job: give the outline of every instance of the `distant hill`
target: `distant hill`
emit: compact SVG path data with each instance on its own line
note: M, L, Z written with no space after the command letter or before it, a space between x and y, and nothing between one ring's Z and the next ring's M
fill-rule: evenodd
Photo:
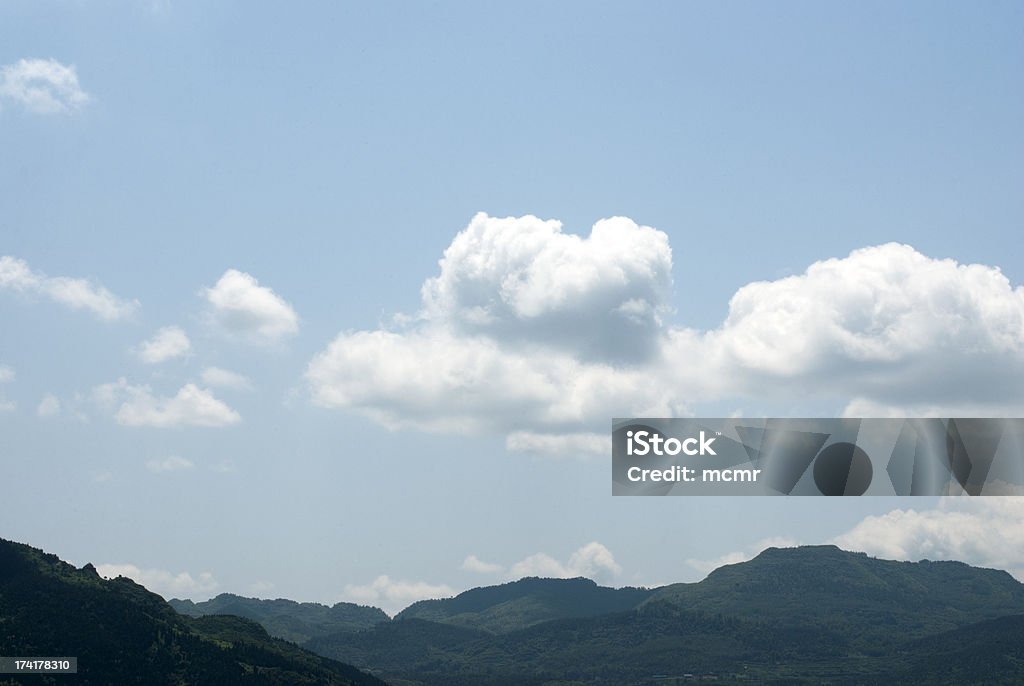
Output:
M174 601L183 613L229 612L189 618L128 579L102 580L89 565L80 570L27 546L0 541L0 655L78 655L81 672L75 682L84 686L104 684L226 684L323 684L381 686L383 677L396 686L582 686L586 684L673 685L701 679L723 684L766 684L856 686L1006 686L1024 683L1024 587L1008 574L954 562L892 562L825 546L767 550L749 562L722 567L700 582L652 589L609 589L584 579L531 579L468 591L453 598L415 603L390 621L376 608L258 600L225 594L204 603ZM304 648L269 636L265 629L242 613L302 640ZM36 684L64 684L63 677L38 677Z
M866 653L877 652L878 646L895 633L900 639L947 631L970 623L1013 613L1024 613L1024 587L1005 571L975 568L959 562L904 562L875 559L864 554L844 551L834 546L807 546L796 548L770 548L748 562L724 566L711 572L702 582L664 586L647 600L648 604L669 603L683 610L726 615L785 627L818 626L850 636Z
M518 599L515 584L474 590L454 599L414 605L390 622L356 634L338 634L308 641L308 649L376 671L397 683L433 686L493 686L603 683L616 684L671 684L703 676L721 683L909 685L1022 683L1018 618L1005 616L1024 614L1024 587L1006 573L949 562L904 563L877 559L827 546L769 550L748 562L722 567L697 584L677 584L648 592L635 608L603 614L538 622L517 630L490 633L482 629L456 626L452 618L491 616L493 609ZM527 579L543 588L559 588L559 584ZM1004 632L1011 641L997 639Z
M502 585L473 589L448 599L419 601L396 615L396 620L419 619L484 630L493 633L505 633L551 620L597 616L632 609L652 595L653 591L639 588L626 588L616 589L598 586L594 581L585 578L563 579L546 579L530 577Z
M236 617L215 617L192 620L177 613L161 597L125 578L103 580L91 565L79 569L37 549L0 539L0 656L77 656L79 675L33 676L30 683L49 684L109 685L272 686L310 685L351 686L384 686L384 682L350 666L312 654L286 642L271 638L258 624ZM11 676L0 675L0 685L24 683Z
M330 607L315 603L299 603L287 599L263 600L225 593L203 602L195 603L189 600L171 599L168 603L180 613L194 617L209 615L233 615L253 620L262 625L270 635L300 644L310 639L345 631L356 631L369 628L381 622L387 622L390 618L381 609L348 603L338 603Z

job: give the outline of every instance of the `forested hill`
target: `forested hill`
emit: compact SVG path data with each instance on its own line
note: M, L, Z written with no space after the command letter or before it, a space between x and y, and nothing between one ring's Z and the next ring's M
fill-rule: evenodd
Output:
M501 585L473 589L448 599L419 601L408 607L396 616L395 620L420 619L480 629L493 633L504 633L557 619L589 617L632 609L652 595L652 590L628 587L617 589L599 586L593 581L585 578L563 579L546 579L530 577Z
M666 603L683 611L725 615L767 622L777 626L824 627L854 637L862 644L883 642L892 638L915 637L950 630L968 623L1024 612L1024 586L1005 571L973 567L960 562L946 561L905 562L872 558L865 554L845 551L830 545L789 548L769 548L750 561L717 568L699 583L675 584L660 588L647 602L652 605Z
M29 546L0 539L0 655L34 657L78 657L78 676L63 675L23 677L39 684L75 684L79 686L121 686L135 684L150 686L292 686L384 686L384 682L353 667L309 652L287 642L271 638L259 624L237 617L209 617L194 620L179 614L159 596L125 578L103 580L90 564L80 569ZM0 684L21 684L24 678L0 675Z
M722 684L981 685L1024 684L1024 587L1004 571L975 568L959 562L895 562L844 551L830 545L767 550L750 561L719 568L701 582L671 585L650 591L631 590L638 604L630 608L586 616L586 597L619 598L576 583L532 579L467 592L453 599L415 604L391 621L357 633L341 633L308 641L309 649L370 669L397 682L430 686L581 686L585 684L671 684L703 679ZM520 626L524 608L572 606L551 601L548 594L558 589L581 599L576 614Z
M265 600L223 593L207 601L196 603L189 600L170 599L169 604L180 613L194 617L209 615L233 615L250 619L259 623L273 636L285 639L299 644L314 638L342 631L354 631L370 628L379 623L389 621L388 615L378 608L340 602L330 606L314 603L299 603L288 599Z
M894 562L825 546L767 550L750 561L719 568L701 582L646 589L601 587L586 579L529 579L468 591L453 598L416 603L391 620L374 608L248 599L226 594L204 603L176 602L183 611L248 613L276 631L310 637L299 645L273 638L255 621L232 615L183 616L158 596L127 579L103 580L89 564L81 570L28 546L0 540L0 655L79 657L78 685L132 684L163 685L303 684L382 686L383 680L402 686L578 686L588 684L669 684L704 679L723 684L1001 685L1024 684L1024 587L1007 573L953 562ZM34 677L34 684L67 684L67 677ZM0 685L21 683L0 675Z

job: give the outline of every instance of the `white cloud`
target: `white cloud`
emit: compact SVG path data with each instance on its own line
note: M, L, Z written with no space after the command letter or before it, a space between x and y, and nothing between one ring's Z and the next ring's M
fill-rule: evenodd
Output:
M843 410L842 417L855 417L901 418L910 417L1003 417L1014 418L1024 416L1024 402L1011 400L997 402L981 398L972 402L966 402L952 397L942 398L935 402L924 401L896 404L860 397L851 400Z
M146 462L146 466L148 470L154 473L160 473L192 469L194 465L193 461L177 456L170 456L162 459L154 459Z
M593 542L575 551L565 564L544 553L533 554L512 565L505 576L510 579L518 579L530 576L553 578L567 578L586 577L602 583L608 583L621 573L621 568L616 562L611 552L602 544Z
M210 313L214 321L225 331L239 335L253 342L271 343L298 332L298 317L292 306L267 287L261 286L252 275L229 268L214 286L203 291L210 306Z
M355 585L349 584L344 587L343 598L352 602L380 607L392 615L418 600L452 597L456 593L454 589L444 584L431 584L421 581L394 580L384 574L365 585Z
M216 367L207 367L202 372L200 378L204 385L211 387L228 389L233 390L252 390L252 384L249 378L241 374L220 368Z
M149 386L130 385L123 377L117 382L100 385L93 390L93 398L102 406L111 409L116 405L115 420L122 425L166 428L184 426L219 427L230 425L241 421L240 415L210 392L191 383L185 385L171 398L154 396Z
M399 317L395 327L341 333L309 363L306 375L314 404L358 412L387 427L452 432L504 433L508 450L544 454L608 454L606 436L612 416L689 416L702 407L756 403L818 413L947 408L989 415L1017 399L1024 380L1024 288L1012 286L998 268L926 257L909 246L893 243L853 251L848 257L815 262L802 274L739 288L721 325L705 332L665 324L661 315L668 310L672 256L665 234L620 218L597 223L588 239L561 233L560 224L530 217L497 219L478 214L445 252L439 275L423 283L421 311L413 317Z
M735 551L710 559L687 559L687 565L697 571L703 577L722 566L740 563L752 559L769 547L781 548L792 547L799 545L797 541L784 537L770 537L759 541L743 550Z
M16 375L14 369L6 365L0 365L0 384L8 383L14 380ZM16 408L16 404L12 401L6 399L2 393L0 393L0 412L5 412L14 411Z
M427 280L422 289L424 319L465 335L481 334L532 345L540 341L595 360L643 358L653 350L661 323L660 315L670 309L672 256L666 234L621 216L596 222L587 238L561 232L561 223L528 216L517 218L493 218L479 212L444 252L439 276Z
M138 349L138 355L146 364L156 364L175 358L187 356L191 349L191 344L186 334L179 326L168 326L158 330L151 339L143 342Z
M495 574L503 571L503 567L498 564L486 562L471 554L465 558L461 566L463 570L476 573L491 574Z
M467 556L462 565L462 569L473 572L500 575L509 580L516 580L525 577L562 578L586 577L601 583L609 583L623 571L609 549L599 542L591 542L575 550L565 563L545 553L533 554L513 564L506 570L500 565L482 561L474 555Z
M845 386L852 377L862 378L861 389L874 395L889 387L913 386L915 381L928 381L919 398L929 398L934 390L950 385L961 387L962 380L977 374L998 381L1006 370L1020 374L1024 347L1024 288L1014 288L998 268L981 265L961 265L952 260L928 258L906 245L892 243L854 251L844 259L830 259L812 264L804 274L770 282L758 282L742 287L730 301L729 315L721 329L709 334L714 352L725 357L729 366L774 378L801 379L830 379L833 386ZM967 390L977 393L982 387L975 381ZM1007 395L1006 383L997 383L999 393ZM936 385L931 376L945 380Z
M25 261L9 256L0 256L0 289L6 289L21 293L40 295L75 310L87 310L100 319L111 321L129 317L140 305L137 300L128 301L118 297L105 288L85 279L65 277L49 277L42 273L32 270Z
M592 456L596 455L611 456L611 440L609 435L596 433L583 433L547 434L528 431L514 431L507 436L505 444L507 451L558 457L579 455L584 456Z
M58 415L61 410L61 404L58 398L54 395L48 393L43 396L36 410L37 416L42 417L50 417Z
M568 567L546 553L535 553L517 562L510 567L507 577L511 579L519 579L525 577L564 578L571 578L577 576L570 571Z
M885 558L916 561L921 559L962 561L973 565L1007 570L1019 580L1024 580L1024 498L1004 496L979 498L949 497L941 499L937 508L927 510L895 509L884 515L867 517L849 531L835 538L832 542L844 549L858 551Z
M581 547L571 555L568 564L568 569L574 575L583 576L597 580L611 576L617 576L622 572L621 568L616 562L610 550L598 542L591 542Z
M213 595L219 585L210 572L202 572L194 576L188 572L173 573L165 570L152 568L144 569L132 564L100 564L95 566L100 576L111 579L121 576L131 579L145 588L166 598L189 598L195 600L204 600Z
M75 65L65 65L53 59L21 59L16 62L0 67L0 103L5 101L17 104L30 112L42 114L64 113L80 108L90 100L90 96L80 87Z
M307 373L315 402L323 406L355 409L390 428L412 427L440 431L479 431L483 430L580 433L579 428L605 428L613 416L628 416L630 410L652 416L672 416L685 412L685 406L675 402L670 389L651 378L645 367L616 368L610 365L583 362L564 352L550 350L533 352L507 349L500 341L484 337L460 337L444 330L403 333L376 331L340 335L310 363ZM524 445L522 435L512 445Z

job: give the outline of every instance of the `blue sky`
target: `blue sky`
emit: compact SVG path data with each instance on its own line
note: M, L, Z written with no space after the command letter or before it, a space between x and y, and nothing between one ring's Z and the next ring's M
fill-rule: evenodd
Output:
M0 278L0 465L11 488L0 503L0 535L134 574L164 594L199 597L223 591L324 601L354 599L396 609L415 598L502 580L517 573L584 574L618 585L696 579L711 561L741 559L768 541L813 543L833 540L888 556L949 556L1020 571L1024 563L1001 552L1023 535L1007 506L910 500L612 499L600 441L611 417L656 410L700 415L1019 414L1024 366L1024 260L1017 248L1024 212L1024 52L1019 41L1024 12L1017 3L515 3L304 3L0 2L0 255L7 256ZM985 545L938 532L953 513L1000 532Z

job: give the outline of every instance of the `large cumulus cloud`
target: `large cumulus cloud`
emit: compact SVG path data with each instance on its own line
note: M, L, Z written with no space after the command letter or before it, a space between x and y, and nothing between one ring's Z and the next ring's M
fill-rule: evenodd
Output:
M708 351L721 356L722 367L740 369L747 378L840 391L853 389L869 397L910 402L936 398L1004 401L1015 392L1012 378L1021 372L1024 337L1024 289L1014 289L998 268L926 257L907 245L892 243L856 250L845 258L824 260L810 265L804 274L770 282L756 282L740 288L730 302L729 313L721 328L707 335Z
M421 310L394 327L341 333L308 364L307 375L314 403L363 413L386 426L448 431L488 431L506 434L509 449L536 452L602 452L611 417L686 415L711 407L792 407L809 415L881 409L886 413L956 410L987 414L1014 401L1024 376L1024 289L1013 286L997 267L931 258L902 243L883 244L811 264L801 275L745 285L732 298L722 325L704 332L670 324L672 252L666 234L624 218L601 220L585 238L563 232L560 223L529 217L496 219L480 213L456 236L440 261L439 274L424 281Z
M643 358L656 351L663 313L670 307L672 254L666 234L619 216L597 222L587 238L562 232L561 223L528 216L517 218L493 218L481 213L452 241L440 263L440 275L427 280L422 289L424 319L466 335L484 334L511 343L544 344L568 350L573 356L599 360L610 359L628 361Z

